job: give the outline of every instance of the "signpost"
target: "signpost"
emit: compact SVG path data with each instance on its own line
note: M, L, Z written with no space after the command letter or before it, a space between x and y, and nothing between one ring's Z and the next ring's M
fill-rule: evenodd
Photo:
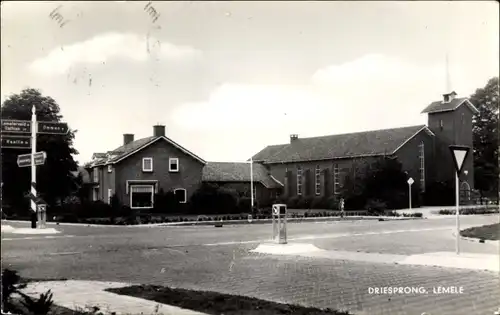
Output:
M2 133L6 132L11 133L31 133L31 126L32 126L30 121L16 120L11 120L5 119L7 120L2 120L1 125L1 131Z
M39 122L38 123L38 133L41 134L66 134L69 132L69 128L67 124L66 123L54 122L49 122L41 121Z
M18 155L17 163L19 167L27 167L31 166L31 162L32 156L31 154L24 154L22 155ZM42 165L45 163L46 157L47 157L46 152L43 151L35 153L35 165Z
M465 161L470 150L470 147L455 145L450 145L449 147L452 154L453 159L455 167L456 174L455 178L456 178L455 182L456 206L456 250L457 256L460 252L459 241L460 237L460 233L459 210L459 176L462 171L464 165L464 161Z
M19 167L26 167L31 166L31 189L30 193L31 205L31 210L36 214L38 210L36 183L36 166L44 164L47 156L45 152L36 152L37 134L45 134L64 135L69 132L68 124L63 122L43 121L37 122L36 109L33 104L31 121L25 120L2 120L1 125L1 133L2 131L1 144L1 148L22 149L31 149L31 154L27 154L19 155L17 162ZM34 216L32 227L36 228L36 215ZM25 135L16 135L19 134L31 134L31 136ZM42 228L44 227L42 222Z
M31 146L31 139L29 136L11 135L6 135L2 134L1 143L1 147L3 148L20 149L29 149Z
M410 177L407 182L409 186L409 208L411 211L412 207L412 194L411 187L414 182L413 178Z

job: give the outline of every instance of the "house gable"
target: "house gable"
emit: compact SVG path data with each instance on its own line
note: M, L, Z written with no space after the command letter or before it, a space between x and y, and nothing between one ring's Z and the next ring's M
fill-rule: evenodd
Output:
M119 155L109 161L109 163L114 164L118 163L141 151L159 141L165 141L169 144L181 151L185 154L198 161L203 164L206 164L206 161L196 155L183 147L172 140L164 136L159 137L150 137L142 139L137 140L130 144L128 148L123 148L124 146L113 151L119 152ZM134 142L138 141L138 143Z
M121 200L128 202L130 196L129 191L130 185L138 185L145 184L154 186L156 192L162 190L165 192L177 189L185 189L187 193L187 198L201 185L202 171L206 161L193 157L190 152L186 152L186 150L164 139L158 138L118 161L113 161L113 165L115 170L115 180L116 194L118 194ZM152 171L143 171L143 158L152 158ZM170 170L169 165L172 158L178 159L178 171Z

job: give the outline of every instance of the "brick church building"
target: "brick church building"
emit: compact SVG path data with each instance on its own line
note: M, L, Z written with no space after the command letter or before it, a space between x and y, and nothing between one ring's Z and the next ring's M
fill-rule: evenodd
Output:
M272 176L284 185L282 195L286 197L301 196L317 196L326 197L337 196L341 194L344 178L378 157L385 156L396 156L403 168L414 181L413 187L424 193L429 182L436 181L450 181L455 183L454 163L448 145L464 145L472 148L472 118L478 111L467 98L458 98L455 92L443 94L443 99L429 104L422 112L428 115L428 125L422 125L371 131L305 138L301 138L297 135L291 135L289 144L269 145L253 156L253 162L265 165ZM460 177L460 187L468 200L474 187L473 155L471 150L465 162L464 171Z

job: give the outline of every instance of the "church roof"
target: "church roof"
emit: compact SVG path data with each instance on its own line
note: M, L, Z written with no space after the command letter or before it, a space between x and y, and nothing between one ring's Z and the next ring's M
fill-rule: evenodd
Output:
M419 133L424 131L430 135L434 134L424 125L413 126L360 132L307 138L299 138L294 140L287 144L275 145L268 146L252 157L254 162L276 163L323 160L373 156L380 156L386 154L393 154L407 142Z

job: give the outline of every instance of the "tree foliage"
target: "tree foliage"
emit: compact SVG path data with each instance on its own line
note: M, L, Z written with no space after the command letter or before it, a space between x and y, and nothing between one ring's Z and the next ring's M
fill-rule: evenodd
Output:
M479 190L482 194L487 193L496 193L498 190L499 166L498 155L498 127L499 105L499 78L496 77L489 80L484 88L477 89L470 99L471 103L479 110L479 114L475 115L473 119L473 135L474 157L474 176L475 188Z
M77 171L77 164L71 155L79 153L72 147L76 131L72 130L66 135L37 134L37 151L44 151L48 154L45 164L37 167L37 190L42 198L50 204L54 204L68 196L77 188L73 171ZM54 99L48 96L44 96L36 89L28 88L18 94L10 95L1 105L1 119L31 120L32 108L33 104L36 109L38 121L51 121L60 122L63 117L60 113L60 107ZM17 164L17 156L32 152L25 149L14 149L4 148L2 152L2 166L3 196L4 200L18 210L27 209L30 204L23 195L30 190L30 182L31 171L29 167L19 168Z
M192 213L215 214L231 214L238 210L237 206L238 204L238 195L235 190L208 183L204 183L192 194L190 201L191 211Z
M372 208L373 204L382 205L389 209L396 209L408 207L408 193L407 174L403 171L401 163L397 159L397 157L386 156L367 164L360 169L352 170L345 178L344 183L343 196L345 199L345 210L359 210L367 207ZM418 201L418 192L412 195L414 206Z

